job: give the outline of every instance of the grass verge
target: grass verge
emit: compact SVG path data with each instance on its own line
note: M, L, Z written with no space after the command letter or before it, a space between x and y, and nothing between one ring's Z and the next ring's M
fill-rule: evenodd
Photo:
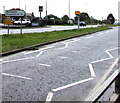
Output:
M33 46L38 44L50 42L63 39L70 38L76 36L86 35L86 34L95 32L103 30L106 30L110 28L108 27L104 26L106 27L87 28L85 28L78 30L71 30L55 31L51 32L39 33L32 33L24 34L20 35L22 34L8 35L4 35L0 36L2 39L2 53L9 52L15 50L24 48L29 46Z

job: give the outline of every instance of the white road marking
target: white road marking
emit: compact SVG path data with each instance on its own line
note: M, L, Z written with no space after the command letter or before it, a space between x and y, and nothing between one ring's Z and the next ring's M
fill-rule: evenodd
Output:
M81 47L84 49L89 49L91 48L85 47Z
M76 82L71 84L67 85L54 89L51 90L54 92L56 92L70 87L83 83L94 79L95 78L90 77L92 78L90 78Z
M67 59L69 57L59 56L59 58L63 59Z
M68 44L79 41L81 39L75 39L77 40L67 41L63 42L64 44Z
M28 52L24 52L24 54L30 54L36 52L42 51L48 49L55 47L56 46L48 46L50 47L46 47L41 49Z
M94 37L92 36L86 36L88 37L84 37L87 39Z
M40 66L51 67L51 65L47 64L39 64Z
M93 67L93 66L90 62L89 67L91 75L91 77L96 77Z
M49 92L46 98L45 103L50 103L52 99L53 95L53 92Z
M66 49L68 46L68 44L65 44L65 47L59 48L58 47L59 50L64 49Z
M2 61L2 63L8 63L20 61L24 60L33 59L36 57L30 57L28 58L24 58L12 60L6 61Z
M36 55L36 57L38 57L45 51L39 51L41 52L37 54L39 55Z
M97 35L102 35L104 33L100 33Z
M117 64L120 58L120 55L113 63L108 70L101 79L100 82L97 83L97 84L91 92L90 94L89 92L89 94L85 100L87 100L88 97L96 90L97 90L98 86L99 88L100 86L106 79L110 73Z
M99 62L105 61L110 59L112 58L104 58L106 59L95 60L97 61L92 61L91 64L93 64Z
M111 31L107 31L104 33L109 33Z
M14 77L23 79L32 80L32 79L27 77L15 75L6 73L1 73L2 75Z
M76 50L70 52L76 53L80 53L80 51L74 51Z
M106 50L107 55L108 53L109 58L100 59L100 60L93 61L87 65L89 65L90 72L92 77L96 77L93 67L92 63L93 64L95 64L95 63L104 61L112 59L114 57L108 52L111 51L118 49L118 47L112 49Z

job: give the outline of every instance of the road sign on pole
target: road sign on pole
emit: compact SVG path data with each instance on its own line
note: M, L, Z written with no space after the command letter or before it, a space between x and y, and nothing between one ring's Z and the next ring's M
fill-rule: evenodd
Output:
M77 16L78 24L78 29L80 29L80 11L75 11L75 15Z
M39 6L40 18L41 21L41 12L43 12L43 6Z
M80 15L80 11L75 11L75 15Z
M5 16L12 16L10 17L15 16L19 16L17 17L25 16L25 11L23 10L6 10L5 12Z
M43 6L39 6L39 12L43 12Z

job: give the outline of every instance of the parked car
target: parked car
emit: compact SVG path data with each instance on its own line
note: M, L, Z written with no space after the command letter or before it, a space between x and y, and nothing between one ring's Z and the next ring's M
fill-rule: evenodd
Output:
M80 21L80 26L86 26L86 24L83 20L81 23Z
M26 24L24 25L29 24L32 22L28 19L22 19L22 23L23 25ZM14 24L21 24L21 19L17 20L19 21L14 21Z

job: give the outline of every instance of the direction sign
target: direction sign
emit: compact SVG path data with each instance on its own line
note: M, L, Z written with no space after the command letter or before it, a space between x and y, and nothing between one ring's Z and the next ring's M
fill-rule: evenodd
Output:
M20 17L25 16L25 11L23 10L6 10L5 12L5 16L19 16Z

